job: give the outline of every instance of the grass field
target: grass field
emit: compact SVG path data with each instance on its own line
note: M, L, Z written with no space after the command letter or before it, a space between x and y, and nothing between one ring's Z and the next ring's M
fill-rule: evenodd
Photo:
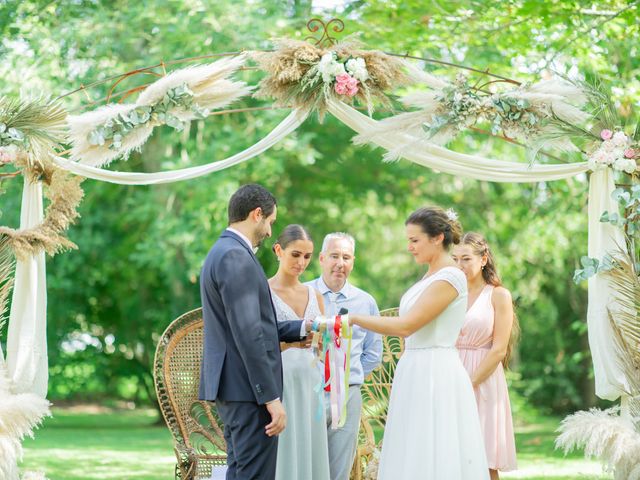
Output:
M44 471L50 480L96 480L100 479L171 480L173 476L175 458L173 453L171 437L167 428L158 424L157 414L151 410L109 410L102 408L53 409L53 417L46 420L42 427L36 431L36 438L25 440L25 454L22 468L26 470ZM529 415L526 421L516 426L519 470L502 476L506 478L534 480L584 480L609 479L613 476L603 474L601 466L596 461L585 461L579 452L565 457L561 452L554 450L553 444L559 419L551 417Z

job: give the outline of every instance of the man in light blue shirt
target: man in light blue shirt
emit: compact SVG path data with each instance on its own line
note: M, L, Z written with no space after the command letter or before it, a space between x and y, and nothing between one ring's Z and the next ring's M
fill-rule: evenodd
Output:
M380 335L354 325L351 349L351 368L349 380L349 394L347 406L347 419L344 426L335 430L328 428L331 420L329 410L327 416L329 457L331 480L348 480L350 471L356 452L362 402L360 388L366 376L380 364L382 355L382 340ZM349 312L370 315L379 315L377 304L370 294L350 284L347 280L354 266L355 254L355 239L346 233L337 232L329 234L325 237L319 257L322 273L320 277L308 283L321 293L324 299L325 315L330 316L337 314L341 308L346 308Z

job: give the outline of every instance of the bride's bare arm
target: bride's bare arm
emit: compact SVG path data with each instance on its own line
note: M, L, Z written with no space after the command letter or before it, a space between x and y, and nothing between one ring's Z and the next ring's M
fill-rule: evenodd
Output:
M386 335L407 337L440 315L459 294L450 283L440 280L436 280L424 290L411 309L405 315L398 317L391 317L369 316L353 314L349 314L349 320L352 325L358 325L368 330Z

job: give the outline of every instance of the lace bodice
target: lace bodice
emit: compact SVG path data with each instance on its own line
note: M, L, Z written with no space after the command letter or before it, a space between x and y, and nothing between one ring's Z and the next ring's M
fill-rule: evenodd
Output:
M421 328L406 339L406 348L442 347L454 347L465 318L467 302L467 284L465 274L456 267L445 267L434 274L417 282L404 294L400 302L400 315L404 315L409 311L426 288L434 282L439 280L448 282L457 290L458 295L439 316Z
M277 318L277 321L282 322L280 321L301 320L298 316L288 304L277 295L273 289L271 291ZM308 302L302 320L314 319L321 314L315 291L312 286L307 286L308 290Z

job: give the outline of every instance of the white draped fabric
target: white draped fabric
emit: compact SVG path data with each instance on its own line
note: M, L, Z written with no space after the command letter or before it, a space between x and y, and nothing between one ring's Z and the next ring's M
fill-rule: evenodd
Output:
M615 400L625 391L631 391L623 372L616 359L614 339L608 316L608 310L614 308L614 292L608 280L601 275L595 275L588 279L588 310L587 315L589 343L594 365L595 389L597 396L604 399ZM618 212L618 207L611 194L615 188L611 169L604 169L593 172L590 179L588 211L589 224L588 239L588 257L601 259L608 253L614 252L619 248L625 248L625 240L620 229L608 223L598 222L603 211Z
M129 172L117 172L70 161L60 157L53 157L54 161L58 166L76 174L89 178L118 184L141 185L160 184L192 179L239 164L262 153L270 148L299 127L308 116L308 111L294 110L264 138L248 148L228 158L204 165L177 170L151 173Z
M9 376L13 382L15 393L34 393L46 398L48 377L48 361L46 339L46 306L47 302L46 285L45 254L41 252L25 260L17 260L8 329L7 344L7 368ZM20 229L25 229L38 225L43 219L42 183L38 182L33 183L25 177L23 189Z
M40 254L35 258L18 263L10 321L7 353L9 370L21 391L30 391L44 396L46 392L47 374L46 335L46 302L44 254ZM415 163L442 172L491 182L533 182L565 179L588 171L587 162L551 165L531 165L457 153L406 134L396 133L384 133L374 138L372 142L388 150L402 149L402 156ZM266 137L247 149L226 159L200 166L174 171L150 173L116 172L69 161L60 157L53 157L58 166L81 176L112 183L141 185L167 183L194 178L238 164L262 153L293 131L308 117L309 112L294 110ZM607 316L607 308L611 300L611 293L607 280L599 277L589 280L589 308L588 313L589 335L596 377L596 394L602 398L614 399L621 395L624 377L616 362L611 331ZM605 252L615 249L615 242L620 240L617 230L598 221L602 212L611 208L611 193L615 185L608 170L592 173L590 180L589 213L589 255L600 258ZM367 133L376 127L376 121L341 102L329 102L329 112L358 133ZM40 222L42 218L42 203L41 186L25 183L22 208L21 229Z
M556 180L568 178L588 171L588 162L551 165L532 165L487 158L473 155L457 153L443 147L432 144L407 134L393 132L381 134L375 137L371 142L387 150L402 149L402 156L415 163L442 172L482 180L494 182L532 182ZM361 135L376 129L377 121L363 114L351 107L341 102L330 102L328 111L345 124Z

